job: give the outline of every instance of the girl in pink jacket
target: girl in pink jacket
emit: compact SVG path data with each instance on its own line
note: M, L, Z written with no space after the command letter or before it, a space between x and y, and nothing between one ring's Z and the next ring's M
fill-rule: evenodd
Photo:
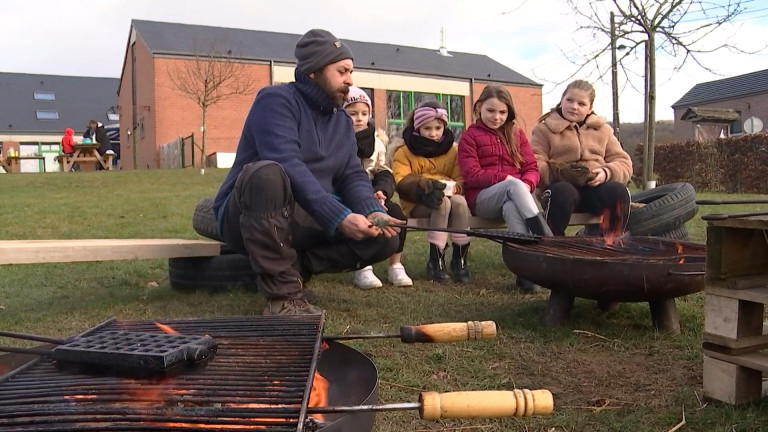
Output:
M473 108L476 121L462 135L459 143L458 160L464 182L468 204L475 215L491 219L503 218L509 231L526 234L531 233L543 236L552 235L538 208L532 195L539 181L539 173L536 160L524 132L515 123L516 114L511 96L502 85L490 84L484 88ZM529 281L518 278L516 284L523 292L533 292L538 288Z

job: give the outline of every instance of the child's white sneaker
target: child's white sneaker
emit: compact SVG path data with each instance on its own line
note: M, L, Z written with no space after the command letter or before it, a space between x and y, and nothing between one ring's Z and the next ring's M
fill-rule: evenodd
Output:
M382 283L374 273L372 266L368 266L356 271L355 270L354 282L354 286L360 289L364 289L364 290L382 287Z
M388 279L394 286L399 287L407 287L413 285L413 281L407 274L404 267L401 263L397 263L388 267L387 276L388 274Z

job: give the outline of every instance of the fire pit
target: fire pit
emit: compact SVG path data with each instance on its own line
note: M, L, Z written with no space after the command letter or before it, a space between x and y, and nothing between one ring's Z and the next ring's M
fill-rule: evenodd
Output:
M508 243L504 245L502 254L505 263L510 270L520 277L526 278L551 290L545 313L545 322L551 326L559 325L569 316L575 297L597 300L603 304L611 302L648 302L654 324L657 328L674 333L680 333L679 323L674 298L701 291L704 286L705 245L653 237L634 237L618 239L612 244L607 244L605 239L592 237L544 237L538 244L522 245Z
M239 431L245 429L287 432L363 432L372 430L375 410L418 410L423 419L518 416L550 413L553 407L552 394L545 390L527 390L443 393L423 392L418 403L375 405L378 401L378 372L370 360L362 353L322 335L324 315L284 317L235 317L165 321L161 324L151 321L108 321L77 337L93 337L113 331L160 332L169 328L186 335L208 335L218 342L216 357L205 366L172 377L135 379L78 370L60 369L50 357L23 357L33 360L18 368L19 355L0 356L0 371L14 370L0 377L0 430L7 432L26 431ZM404 342L443 342L494 337L497 328L492 321L403 327L398 335ZM375 337L392 337L388 333ZM352 339L346 335L336 339Z

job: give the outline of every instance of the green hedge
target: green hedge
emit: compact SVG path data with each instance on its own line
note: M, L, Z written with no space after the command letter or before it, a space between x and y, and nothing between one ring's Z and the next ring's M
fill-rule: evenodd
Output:
M662 184L677 182L687 182L692 184L696 190L733 193L768 193L768 133L745 135L733 138L723 138L705 142L689 141L664 144L658 144L655 149L655 159L654 168L658 181ZM638 145L635 149L634 182L639 185L642 175L642 163L643 145Z

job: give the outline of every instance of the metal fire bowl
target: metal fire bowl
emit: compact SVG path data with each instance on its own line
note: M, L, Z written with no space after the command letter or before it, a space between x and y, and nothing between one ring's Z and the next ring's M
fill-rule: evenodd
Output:
M529 280L546 288L576 297L611 302L646 302L670 299L702 291L704 287L704 270L705 254L703 245L688 242L663 240L653 237L634 237L630 239L661 241L667 245L681 244L685 250L694 251L681 254L684 259L684 263L679 263L679 259L669 256L656 258L652 257L601 257L580 255L576 252L569 255L561 250L555 255L539 249L536 245L505 244L502 251L503 259L507 267L518 276ZM596 238L584 237L569 237L576 245L580 242L595 242ZM547 238L543 238L541 245L545 245Z
M350 406L378 404L378 371L373 362L366 356L360 352L344 344L328 340L328 349L322 352L317 366L318 372L329 381L328 400L328 406ZM375 418L375 412L359 412L351 414L325 414L326 422L333 422L319 430L323 432L364 432L372 430Z

